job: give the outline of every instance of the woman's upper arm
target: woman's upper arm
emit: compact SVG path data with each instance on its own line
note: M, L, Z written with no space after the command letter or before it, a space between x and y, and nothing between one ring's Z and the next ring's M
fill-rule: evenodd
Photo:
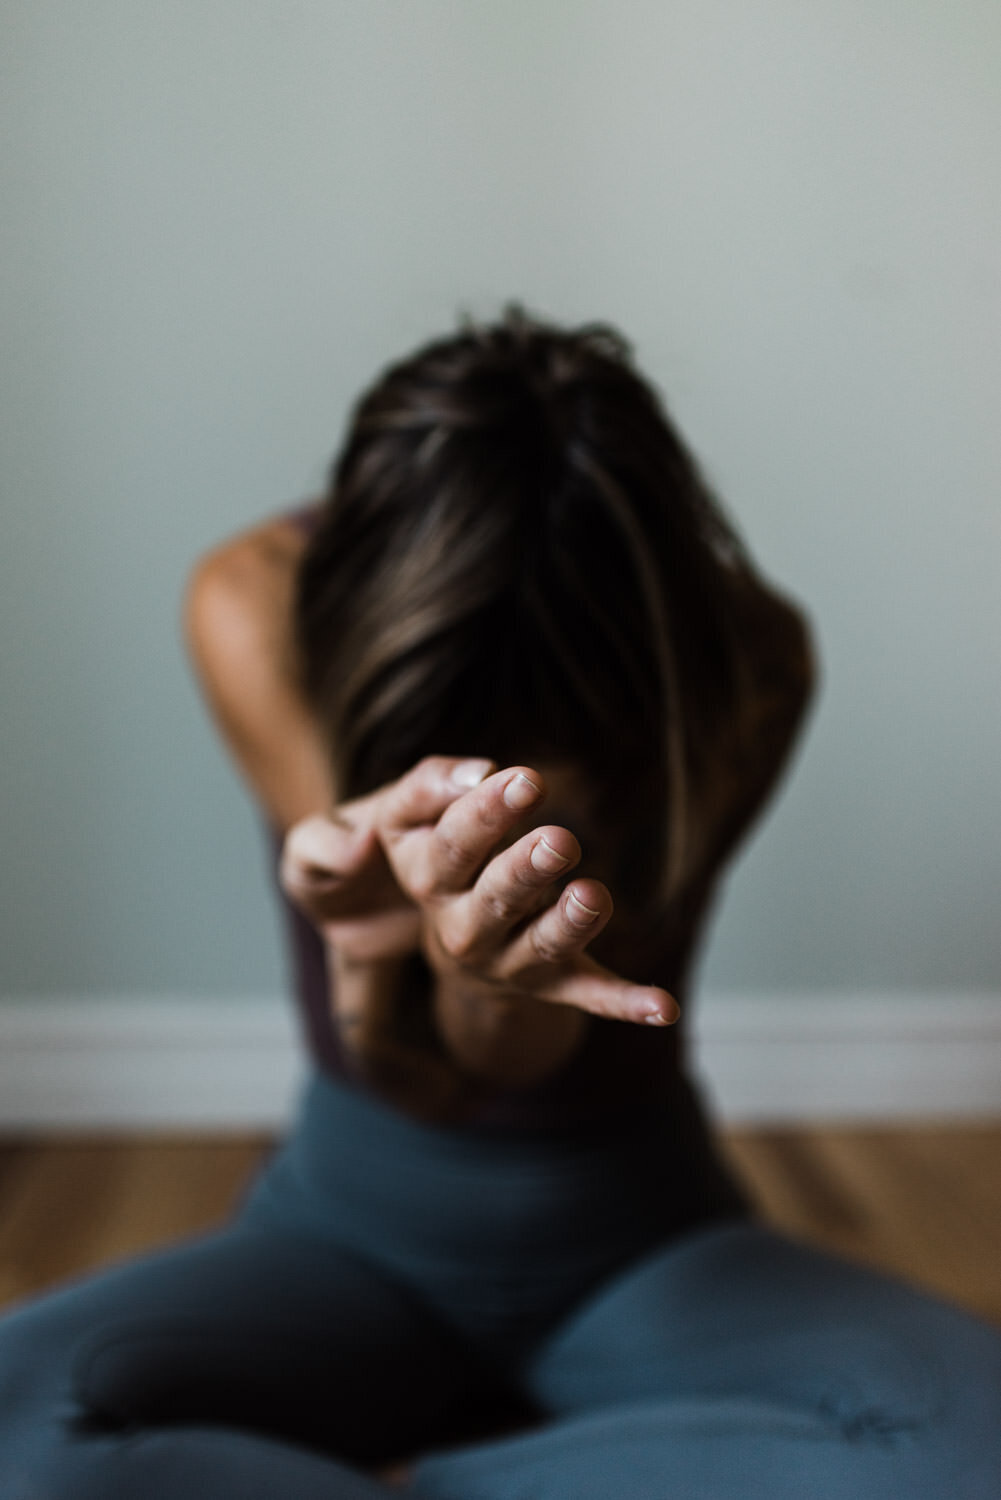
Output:
M184 631L189 654L204 697L218 729L245 781L271 821L282 830L310 813L329 810L333 802L328 763L316 725L297 688L292 617L296 573L303 546L302 534L284 520L266 523L218 547L199 560L190 577L184 603Z

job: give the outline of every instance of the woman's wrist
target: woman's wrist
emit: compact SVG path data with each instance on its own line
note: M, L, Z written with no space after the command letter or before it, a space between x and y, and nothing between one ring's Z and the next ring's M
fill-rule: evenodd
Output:
M540 1083L567 1063L582 1042L589 1023L588 1015L572 1006L558 1005L518 992L485 986L455 974L432 977L432 1010L436 1027L450 1055L467 1075L481 1083L510 1088L524 1088Z
M389 959L359 960L340 953L332 942L327 944L331 1012L345 1061L359 1080L398 1107L421 1118L444 1119L459 1112L471 1094L470 1082L437 1036L430 1012L426 969L418 954Z
M589 1021L586 1014L572 1007L552 1004L515 991L485 986L460 975L436 975L419 956L362 962L339 953L334 944L327 944L332 1013L341 1045L352 1068L365 1083L416 1113L446 1113L483 1086L519 1088L539 1083L563 1066L581 1043Z

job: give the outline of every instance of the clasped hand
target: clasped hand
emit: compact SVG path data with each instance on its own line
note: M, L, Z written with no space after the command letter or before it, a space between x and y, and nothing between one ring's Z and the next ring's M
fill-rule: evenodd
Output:
M349 968L393 962L420 950L437 982L460 987L470 997L527 997L621 1020L663 1025L677 1018L677 1005L665 990L628 981L596 962L586 951L613 915L612 897L604 883L585 876L563 882L582 856L574 833L559 825L539 825L516 837L517 829L543 802L546 790L542 774L525 766L494 771L490 762L429 756L393 784L339 806L330 817L308 817L290 830L283 851L280 874L285 891L317 926L340 964Z

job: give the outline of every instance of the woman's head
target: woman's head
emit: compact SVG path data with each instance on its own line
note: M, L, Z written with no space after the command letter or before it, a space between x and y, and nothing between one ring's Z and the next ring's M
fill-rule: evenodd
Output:
M646 866L675 874L683 861L684 817L691 769L733 686L735 654L728 636L722 573L744 566L743 553L620 336L603 326L563 332L512 311L496 326L469 328L391 367L362 398L332 476L326 512L301 570L297 617L306 691L328 736L337 785L343 796L360 794L398 775L426 753L487 755L501 764L538 761L578 766L621 822L649 833Z

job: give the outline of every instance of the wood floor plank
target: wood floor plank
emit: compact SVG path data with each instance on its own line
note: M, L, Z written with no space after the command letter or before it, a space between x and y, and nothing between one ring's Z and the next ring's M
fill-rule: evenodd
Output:
M268 1142L254 1138L236 1141L182 1141L20 1142L0 1148L0 1304L8 1303L70 1277L210 1227L225 1217L266 1151Z
M976 1128L922 1127L887 1130L805 1128L792 1131L731 1133L728 1145L772 1223L824 1247L909 1279L1001 1324L1001 1187L997 1163L1001 1156L1001 1130L996 1126Z
M982 1126L924 1126L874 1129L809 1127L728 1131L724 1145L770 1222L810 1242L909 1278L1001 1324L1001 1123ZM271 1146L266 1137L186 1140L138 1137L110 1140L23 1140L0 1143L0 1305L121 1258L193 1234L225 1219Z

